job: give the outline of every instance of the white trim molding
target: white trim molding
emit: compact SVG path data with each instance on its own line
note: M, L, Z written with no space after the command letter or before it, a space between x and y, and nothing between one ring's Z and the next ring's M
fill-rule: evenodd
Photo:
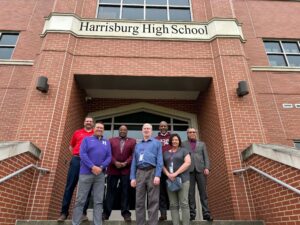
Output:
M173 40L196 41L210 41L218 37L231 38L239 38L243 43L245 40L242 31L241 24L236 19L214 18L206 23L185 22L151 21L106 20L94 19L83 19L74 14L56 13L52 13L44 20L46 20L42 34L42 37L51 32L58 33L70 33L77 37L100 38L146 39L159 40Z
M251 71L262 71L269 72L267 71L273 72L271 71L278 72L300 72L300 67L277 67L271 66L273 67L269 66L252 66L251 69Z
M32 60L16 60L10 59L8 60L0 59L0 65L19 65L28 66L32 66L34 65L34 61Z
M19 155L23 153L27 153L27 152L33 155L35 158L40 159L41 155L41 150L32 143L28 141L23 142L17 141L1 141L0 144L0 161Z

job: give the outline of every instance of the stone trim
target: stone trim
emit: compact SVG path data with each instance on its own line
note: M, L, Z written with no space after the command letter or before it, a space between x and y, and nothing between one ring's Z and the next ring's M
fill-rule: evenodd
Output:
M252 66L251 69L251 71L264 71L269 72L267 71L273 72L271 71L280 72L300 72L300 67L279 67L263 66Z
M29 141L24 142L14 141L1 141L0 144L0 161L2 161L11 157L13 157L24 153L28 153L32 154L35 158L40 159L41 155L41 150Z
M34 62L33 60L16 60L10 59L8 60L0 59L0 65L18 65L29 66L33 66Z
M241 153L242 160L245 161L250 157L255 154L272 160L292 167L295 168L300 169L300 151L290 147L278 145L266 144L252 144L246 149Z

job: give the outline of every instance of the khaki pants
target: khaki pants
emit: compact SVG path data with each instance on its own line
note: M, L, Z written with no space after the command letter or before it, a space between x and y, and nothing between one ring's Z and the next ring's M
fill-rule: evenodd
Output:
M158 223L158 219L159 197L159 186L155 186L153 183L154 178L155 174L155 168L148 170L142 170L138 169L137 171L136 178L137 183L136 190L136 224L139 225L145 225L146 223L146 212L145 205L146 195L147 193L147 198L148 202L147 206L148 210L148 219L149 217L148 225L157 225Z

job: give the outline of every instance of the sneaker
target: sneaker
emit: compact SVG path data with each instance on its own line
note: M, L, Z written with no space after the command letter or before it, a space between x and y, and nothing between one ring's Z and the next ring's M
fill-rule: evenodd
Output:
M159 218L160 221L164 221L167 220L167 215L166 214L162 214Z
M88 219L87 215L85 215L83 214L81 218L81 222L88 221Z
M61 214L59 218L58 217L57 222L62 222L66 220L67 218L68 217L64 214Z

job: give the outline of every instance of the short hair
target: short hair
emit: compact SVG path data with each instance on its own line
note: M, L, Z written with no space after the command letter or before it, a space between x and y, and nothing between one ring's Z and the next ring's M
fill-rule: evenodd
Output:
M143 129L145 125L149 125L152 131L152 129L153 129L151 124L149 123L145 123L144 125L143 123L142 129Z
M179 147L181 147L181 143L182 143L180 136L178 135L180 134L174 133L170 135L169 141L169 145L172 146L172 141L174 137L177 137L179 141Z
M86 116L84 120L84 121L89 118L90 119L92 119L93 123L95 122L93 117L91 116Z

